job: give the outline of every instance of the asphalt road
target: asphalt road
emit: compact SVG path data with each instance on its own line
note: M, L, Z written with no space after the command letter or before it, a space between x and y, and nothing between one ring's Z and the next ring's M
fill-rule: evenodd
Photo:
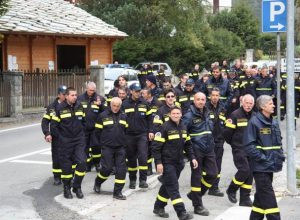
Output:
M50 144L45 143L40 129L40 125L32 125L27 127L7 130L0 130L0 171L1 175L0 188L0 219L8 220L35 219L58 219L63 220L68 219L127 220L138 220L142 219L146 220L159 219L152 214L153 206L160 185L156 175L149 177L150 187L147 191L135 190L129 190L127 184L125 185L124 192L127 196L127 201L120 201L112 199L112 195L114 176L111 176L103 185L101 195L96 195L92 189L96 172L94 171L87 173L82 186L85 197L82 201L76 198L69 200L64 199L62 195L62 186L53 186L52 184ZM226 197L221 198L206 195L203 199L205 205L209 210L211 214L204 219L211 220L242 220L247 219L251 208L242 208L230 203ZM223 163L223 170L220 185L221 190L224 192L236 170L233 165L231 152L231 148L225 144L225 151ZM187 199L186 194L190 189L190 168L188 162L180 178L180 191L188 211L192 212L192 207L191 202ZM166 209L170 214L170 219L177 219L170 201ZM291 208L287 203L280 201L286 209ZM194 219L203 219L204 217L194 215Z

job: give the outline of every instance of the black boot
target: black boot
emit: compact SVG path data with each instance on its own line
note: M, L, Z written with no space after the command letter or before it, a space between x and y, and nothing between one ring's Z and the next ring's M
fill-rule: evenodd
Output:
M195 206L194 209L194 213L200 215L205 216L209 216L209 211L202 205L200 206Z
M120 200L126 200L126 196L123 195L122 192L114 192L113 194L113 198Z
M187 212L183 212L178 216L179 218L179 220L186 220L193 219L193 215L187 213Z
M96 178L95 180L94 189L93 187L94 191L95 192L99 194L100 194L101 190L101 185L97 180Z
M70 185L64 185L64 197L67 199L73 199L73 196L71 192L71 188Z
M81 188L73 188L72 192L73 190L73 193L75 193L77 198L80 199L82 199L84 196L81 190Z
M237 203L236 192L230 192L228 188L226 191L229 201L233 203Z
M162 218L169 218L169 214L167 213L166 213L164 208L154 208L153 213Z
M141 188L148 188L148 185L145 180L141 180L143 181L140 181L139 186Z
M58 176L54 176L54 180L53 185L57 186L62 184L61 178Z
M130 181L129 188L131 189L135 189L136 187L136 181Z
M252 207L253 204L250 198L248 197L246 198L241 198L239 203L239 207L240 206Z
M219 188L211 188L210 190L209 188L208 195L210 195L220 197L224 197L224 193L219 190Z

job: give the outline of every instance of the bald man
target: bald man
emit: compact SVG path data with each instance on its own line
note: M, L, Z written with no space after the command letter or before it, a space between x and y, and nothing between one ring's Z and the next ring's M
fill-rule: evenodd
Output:
M212 133L214 124L213 119L213 113L205 106L206 102L206 97L204 93L199 92L194 95L194 101L192 106L191 104L190 110L184 115L183 120L184 123L187 127L188 133L190 134L193 145L193 149L197 160L199 165L197 169L191 169L192 174L191 179L191 190L188 194L188 198L192 201L194 208L194 213L199 215L208 216L209 212L203 205L202 201L202 197L208 189L212 187L212 185L216 179L218 171L214 149L214 139ZM206 176L202 178L202 173L205 169Z
M234 163L238 171L237 171L230 184L226 192L231 203L237 203L236 193L240 189L240 198L239 205L251 207L252 203L250 196L252 186L253 178L251 171L250 172L249 159L244 150L243 141L243 137L244 133L249 121L253 114L254 114L252 110L254 106L254 97L249 94L245 94L241 99L241 107L233 112L232 113L227 120L224 130L224 137L227 143L231 145Z

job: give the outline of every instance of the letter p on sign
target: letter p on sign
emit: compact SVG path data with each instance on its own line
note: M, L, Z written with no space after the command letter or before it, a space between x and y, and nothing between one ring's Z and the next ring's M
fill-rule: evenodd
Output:
M275 16L280 15L285 12L285 6L283 2L270 2L270 21L273 22L275 21Z

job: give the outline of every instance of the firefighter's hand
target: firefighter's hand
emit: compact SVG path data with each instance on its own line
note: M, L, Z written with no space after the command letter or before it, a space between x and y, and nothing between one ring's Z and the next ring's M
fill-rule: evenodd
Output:
M49 135L45 136L45 138L46 142L50 142L48 143L52 142L52 136L50 135Z
M192 160L193 168L194 169L196 169L198 167L198 163L196 159L194 159Z
M151 142L154 138L154 133L149 133L149 139Z
M163 165L161 164L157 164L157 172L160 174L164 173L163 172Z

